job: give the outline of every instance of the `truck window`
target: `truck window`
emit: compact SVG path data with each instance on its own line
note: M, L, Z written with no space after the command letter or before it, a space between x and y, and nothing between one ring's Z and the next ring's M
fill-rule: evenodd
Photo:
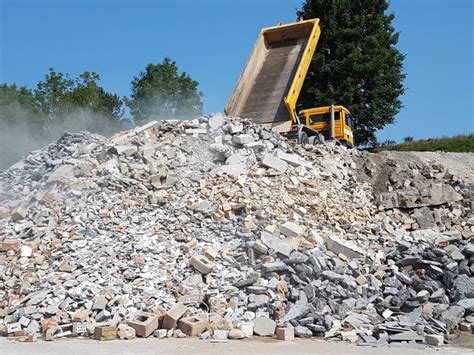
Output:
M350 116L351 115L346 114L346 124L350 127L352 128L352 120Z
M324 122L329 124L330 122L330 113L326 113L322 114L310 115L310 124ZM341 119L340 118L340 112L335 112L335 120Z

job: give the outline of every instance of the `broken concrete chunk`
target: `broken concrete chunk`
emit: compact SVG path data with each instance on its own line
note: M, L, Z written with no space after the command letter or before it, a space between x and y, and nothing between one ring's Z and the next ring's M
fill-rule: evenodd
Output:
M344 240L339 237L335 236L330 236L326 241L327 248L331 251L336 254L343 254L350 258L360 258L365 257L365 251L358 247L353 242Z
M27 205L23 204L20 204L12 210L11 215L11 221L15 222L16 221L22 220L26 218L28 214L28 210Z
M273 169L282 173L286 172L288 168L288 163L287 163L279 158L269 153L264 156L264 157L262 161L262 165L269 168Z
M289 256L292 250L293 250L293 246L291 244L284 240L274 236L266 232L262 232L261 235L261 239L264 244L275 251L282 254L282 255Z
M128 325L124 324L120 324L119 326L118 324L118 329L117 334L120 339L130 340L135 338L136 336L136 330L132 327Z
M275 332L276 327L276 323L272 319L265 317L258 317L254 319L253 324L254 332L256 335L263 336L273 336Z
M304 230L302 227L295 223L287 221L281 225L280 226L280 232L284 235L288 237L297 237L301 236L304 232Z

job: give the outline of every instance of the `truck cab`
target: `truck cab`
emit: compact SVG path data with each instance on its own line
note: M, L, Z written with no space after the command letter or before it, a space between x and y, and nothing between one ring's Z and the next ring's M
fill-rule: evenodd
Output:
M326 140L336 140L347 146L352 147L354 146L354 140L353 135L351 114L348 109L341 105L335 105L333 106L328 106L306 109L299 112L300 119L305 126L320 133ZM333 110L334 120L334 126L332 130L331 123L332 110Z

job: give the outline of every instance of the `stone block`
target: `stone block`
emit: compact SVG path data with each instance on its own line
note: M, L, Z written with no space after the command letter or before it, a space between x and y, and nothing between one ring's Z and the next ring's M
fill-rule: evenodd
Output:
M157 329L156 331L155 329L154 336L160 338L158 339L162 339L166 337L168 332L168 330L166 329Z
M123 155L127 157L134 155L138 150L137 146L133 145L119 145L115 147L118 155Z
M217 114L210 117L209 116L208 123L209 125L212 130L214 130L220 127L224 124L225 120L223 116L221 114Z
M30 319L24 316L22 316L18 321L22 327L27 327L29 325L30 321Z
M208 303L209 303L210 311L212 312L221 314L226 310L227 306L227 301L226 299L222 297L217 296L215 297L210 297Z
M243 331L237 328L233 328L235 329L230 330L228 336L229 339L232 339L237 340L245 338L245 335Z
M16 221L24 219L27 217L28 211L27 206L23 204L20 204L12 210L11 215L11 219L12 221Z
M117 327L113 326L98 326L100 327L95 327L94 332L94 339L102 341L113 340L117 339Z
M192 317L188 317L180 319L178 323L178 327L182 332L188 336L198 336L202 334L206 329L210 322L206 319L195 316L190 316Z
M344 240L336 236L330 236L326 241L326 245L328 250L336 254L340 254L341 253L350 258L361 258L365 256L365 251L360 248L352 242Z
M140 337L147 337L153 333L158 327L159 323L159 316L153 313L146 312L140 311L135 314L131 319L127 321L127 325L135 329L136 335Z
M427 335L426 334L425 339L426 344L434 346L442 346L444 343L444 336L442 335Z
M297 237L301 236L304 232L303 228L297 224L289 221L288 221L280 225L280 232L284 235L288 237Z
M177 327L178 320L187 312L188 308L184 305L180 303L176 303L170 310L166 312L163 321L162 329L172 329Z
M20 256L23 257L30 257L32 256L33 248L32 250L31 246L26 245L22 245L21 247Z
M32 319L28 325L26 329L27 333L31 335L35 334L40 331L40 326L39 322L33 319Z
M288 163L273 155L269 153L264 156L264 157L262 161L262 165L266 167L271 168L282 173L286 172L288 168Z
M264 231L261 234L261 239L264 244L275 251L279 253L288 257L293 249L293 246L288 242L284 240L274 236Z
M251 337L253 334L254 333L253 324L252 322L246 322L240 324L240 328L245 335L247 337Z
M96 297L92 309L95 310L104 310L108 302L107 298L105 296L99 295L101 296Z
M286 328L277 328L276 331L276 336L278 340L290 341L294 340L294 328L292 327L288 327Z
M288 270L288 267L284 262L280 261L274 261L276 262L266 263L262 265L262 270L266 273L281 271L285 271Z
M196 270L203 274L207 274L211 272L213 267L213 263L203 255L198 255L191 258L190 263Z
M446 327L449 332L455 329L462 320L465 312L464 308L463 308L459 306L451 306L445 311L441 314L441 319L446 325Z
M213 339L220 340L224 340L224 341L228 339L229 331L227 330L215 330L213 334Z
M253 320L254 332L255 334L261 336L273 336L275 332L276 326L276 322L271 319L267 317L258 317Z
M9 334L13 333L22 329L20 323L16 322L17 323L12 323L6 324L6 330L7 334Z
M459 330L462 331L467 332L471 332L474 326L474 323L465 322L461 322L459 325Z
M85 324L77 322L73 322L72 327L72 333L75 334L82 334L87 333L87 328Z
M233 136L233 139L232 139L234 143L243 145L254 141L254 137L248 134L240 134L242 135L237 135Z
M86 309L83 309L76 311L72 317L74 322L84 322L87 318L90 311Z
M279 151L277 153L277 157L291 165L296 167L301 166L303 166L307 168L311 168L312 166L311 162L309 162L305 160L299 156L295 154L289 154Z
M48 328L45 333L45 340L48 341L53 341L56 335L57 338L57 335L62 333L62 328L58 326L54 326L49 328Z
M118 331L117 333L119 338L122 339L130 340L135 338L136 336L136 332L135 328L125 324L120 324L118 327Z
M205 249L204 250L204 254L208 259L212 260L216 259L219 254L215 249L209 247Z

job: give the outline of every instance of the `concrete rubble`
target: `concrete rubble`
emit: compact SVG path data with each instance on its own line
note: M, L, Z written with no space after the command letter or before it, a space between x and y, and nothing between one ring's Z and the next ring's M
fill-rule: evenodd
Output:
M358 343L365 346L439 346L452 339L451 333L457 329L474 333L474 245L473 186L442 166L398 161L335 145L298 146L246 119L229 118L218 115L189 121L159 121L107 138L85 132L64 134L58 141L33 152L0 175L0 334L23 341L52 340L63 337L89 337L100 340L127 339L138 337L200 337L213 343L253 336L274 336L283 340L314 336Z

